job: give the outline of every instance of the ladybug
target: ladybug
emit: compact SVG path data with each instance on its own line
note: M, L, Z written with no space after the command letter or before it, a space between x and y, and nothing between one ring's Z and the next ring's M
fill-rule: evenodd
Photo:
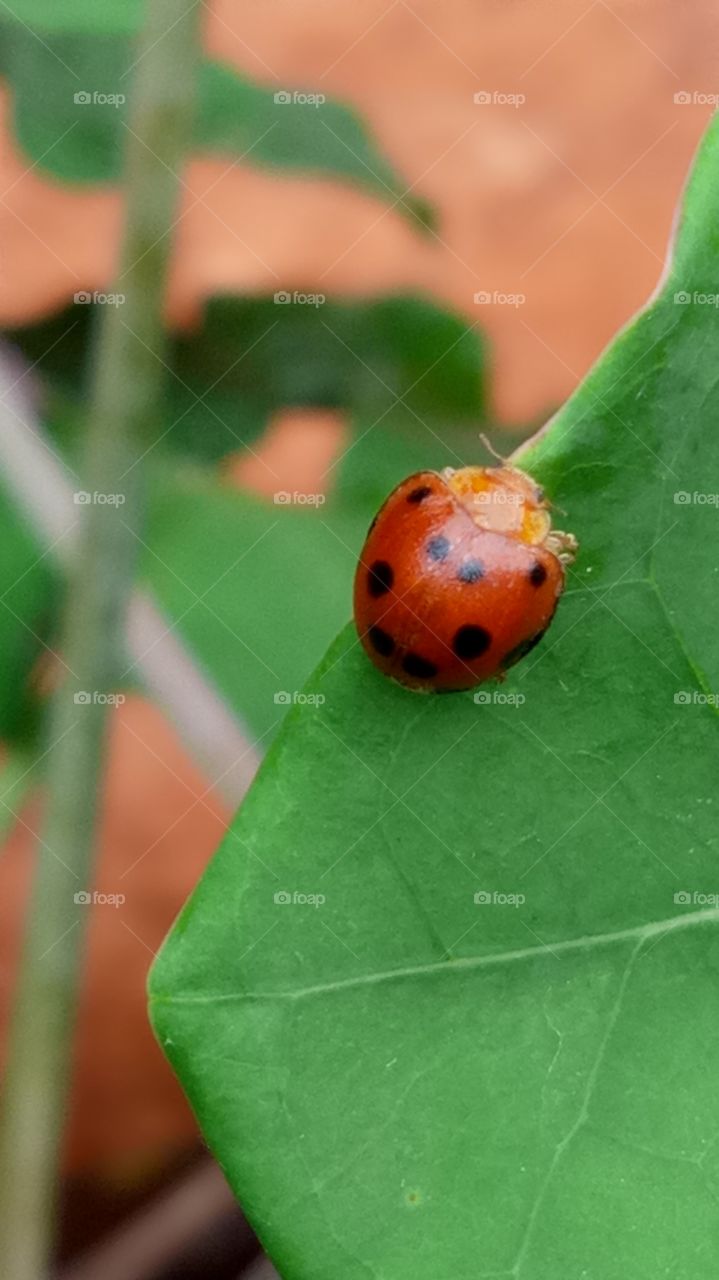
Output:
M536 645L550 624L565 583L565 566L573 561L578 545L573 535L552 529L550 512L542 490L524 471L506 465L417 472L399 484L387 499L369 529L356 572L354 591L354 615L360 641L374 665L387 675L416 691L453 691L469 689L490 678L499 678Z

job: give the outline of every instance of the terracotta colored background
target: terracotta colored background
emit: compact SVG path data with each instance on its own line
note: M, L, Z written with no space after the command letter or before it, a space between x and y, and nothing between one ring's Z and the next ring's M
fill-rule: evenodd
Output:
M336 183L290 179L219 161L195 159L188 169L169 302L172 315L190 323L202 298L218 289L257 290L300 287L336 294L378 293L402 288L428 291L482 325L494 348L494 408L506 422L533 419L565 398L614 332L651 292L661 270L677 198L710 108L674 102L677 92L710 94L719 88L716 54L719 25L711 0L692 3L558 0L358 0L340 5L326 0L215 0L206 22L206 43L215 55L269 84L327 92L358 107L413 190L435 203L441 216L438 236L419 239L389 206ZM195 1133L194 1125L145 1024L144 978L151 955L218 841L227 814L160 715L140 699L132 699L114 717L98 888L128 894L125 907L95 909L79 1036L70 1158L72 1166L137 1175ZM103 288L111 281L121 214L116 191L65 189L46 178L12 144L8 96L4 97L0 234L3 250L0 320L14 323L36 317L82 288ZM275 427L267 444L283 487L313 487L339 437L335 422L297 415ZM0 864L0 924L3 999L6 1007L39 811L37 801L27 808ZM526 295L522 306L473 304L477 290ZM525 95L522 106L473 103L477 91ZM259 474L255 465L239 468L247 483Z

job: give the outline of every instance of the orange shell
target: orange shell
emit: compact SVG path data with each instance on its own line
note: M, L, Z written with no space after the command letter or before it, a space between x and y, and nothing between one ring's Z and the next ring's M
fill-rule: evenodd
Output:
M401 483L385 502L369 530L355 575L354 612L359 637L371 661L385 674L416 690L464 690L503 673L537 643L550 623L565 583L563 562L572 559L576 544L571 535L552 531L550 515L542 493L528 475L513 467L418 472Z

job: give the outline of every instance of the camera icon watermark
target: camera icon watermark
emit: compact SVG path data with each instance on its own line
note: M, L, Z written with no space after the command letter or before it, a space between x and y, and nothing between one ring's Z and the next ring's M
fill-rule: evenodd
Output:
M304 493L296 491L291 492L287 491L278 491L273 496L273 501L275 505L293 505L313 507L318 507L323 505L326 501L326 495L322 493Z
M719 706L719 694L712 692L706 693L698 690L686 691L677 691L672 698L675 705L687 705L710 706L715 707Z
M326 295L322 293L307 293L299 291L277 290L272 297L276 305L297 305L312 306L318 308L326 303Z
M525 499L523 494L511 492L500 488L495 489L491 489L485 492L480 492L473 495L474 500L478 505L495 506L501 506L506 505L519 507L524 503Z
M498 90L490 91L478 91L473 94L473 101L475 105L484 106L492 105L505 106L510 106L516 109L522 106L526 103L526 95L521 92L507 92Z
M526 695L518 692L505 692L501 690L479 690L473 694L473 700L476 705L503 705L515 707L520 707L524 705L526 701Z
M276 105L295 105L320 107L326 103L326 95L322 93L309 93L298 91L281 90L274 93L273 100Z
M285 890L275 892L273 896L273 900L276 905L291 906L310 906L318 908L326 903L326 895L317 893L306 893L298 891L289 891Z
M105 693L98 691L79 691L74 694L73 700L75 705L81 706L96 705L108 706L115 708L123 705L126 701L126 695L119 693Z
M719 493L714 493L699 491L687 492L689 491L674 491L673 500L676 505L691 505L715 507L719 507Z
M673 96L673 100L676 105L694 105L709 106L715 108L719 103L719 93L709 93L697 90L689 91L685 90L675 92Z
M76 91L73 96L73 100L76 105L88 105L111 106L117 109L126 103L126 95L119 93L106 93L99 91Z
M126 901L126 895L122 893L104 893L97 891L78 891L73 896L73 900L76 905L84 905L91 906L95 905L119 907L123 905Z
M119 493L114 494L95 492L91 493L86 491L76 491L73 495L73 501L75 505L101 505L114 506L118 507L124 505L126 501L126 495Z
M488 305L511 306L518 308L526 303L526 295L522 293L506 292L498 290L491 291L483 290L479 290L474 293L473 297L475 305Z
M321 706L325 704L326 698L324 694L316 693L305 693L302 691L290 691L282 690L274 693L273 698L273 702L277 705L296 705Z
M118 307L123 305L126 300L126 295L119 293L105 293L98 291L79 290L74 293L73 298L75 304L82 305L90 305L92 304L114 306Z
M679 290L673 294L673 301L675 305L690 305L719 307L719 292L713 290L709 291L695 290L691 291L683 290Z
M675 905L687 906L688 905L697 906L701 908L716 908L719 904L719 892L708 893L699 891L676 891L673 896L673 901Z
M486 906L508 906L516 908L523 906L526 902L526 895L521 893L511 892L491 891L483 890L474 893L473 898L475 905Z

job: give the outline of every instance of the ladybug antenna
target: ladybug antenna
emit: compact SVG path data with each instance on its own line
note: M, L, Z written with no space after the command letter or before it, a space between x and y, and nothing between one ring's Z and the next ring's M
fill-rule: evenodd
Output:
M485 433L480 433L479 436L481 442L492 457L496 459L504 465L507 465L507 458L497 451Z

